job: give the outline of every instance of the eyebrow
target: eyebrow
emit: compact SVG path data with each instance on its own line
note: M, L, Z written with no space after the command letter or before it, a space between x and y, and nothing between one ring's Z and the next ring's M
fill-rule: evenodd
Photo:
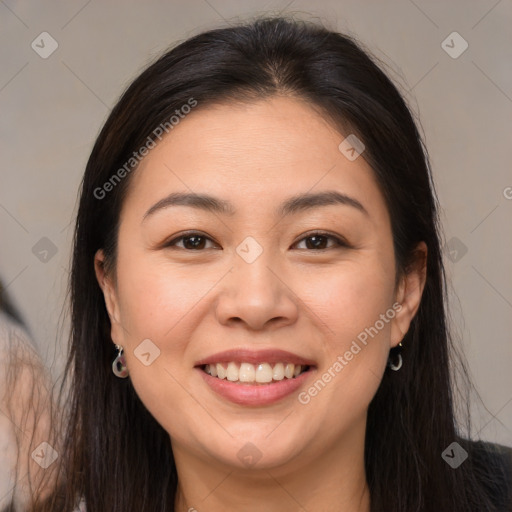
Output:
M338 204L352 207L369 217L369 213L365 208L358 200L347 195L336 191L326 191L317 193L305 193L294 196L288 199L280 205L276 212L278 216L282 217L319 207ZM231 202L206 194L175 192L160 200L147 210L143 217L143 221L149 216L160 210L173 206L186 206L209 212L231 216L235 214L236 210Z

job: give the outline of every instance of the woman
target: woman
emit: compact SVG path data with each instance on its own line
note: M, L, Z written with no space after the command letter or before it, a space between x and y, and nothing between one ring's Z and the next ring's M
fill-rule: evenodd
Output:
M509 511L510 452L503 448L464 439L455 416L450 367L451 344L445 313L446 290L436 198L426 152L411 114L395 86L354 40L313 24L269 17L245 25L210 31L189 39L159 58L131 84L111 113L96 142L85 171L76 228L71 287L73 326L67 376L71 381L65 446L58 461L61 485L45 503L35 504L33 510L71 511L81 497L89 512L109 511L425 511Z

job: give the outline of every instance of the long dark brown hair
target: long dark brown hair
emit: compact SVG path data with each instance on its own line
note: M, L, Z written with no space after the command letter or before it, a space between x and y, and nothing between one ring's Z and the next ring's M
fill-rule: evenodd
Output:
M308 101L346 133L354 133L366 146L364 157L373 170L390 214L398 280L416 260L414 249L421 240L428 246L427 276L421 304L404 339L403 366L399 372L387 371L369 407L365 446L365 465L373 512L498 511L489 494L490 481L473 456L473 443L460 436L470 427L455 420L454 370L464 377L468 374L454 351L448 327L447 288L443 259L439 208L426 149L413 116L402 95L368 50L352 36L343 35L318 24L289 18L265 16L235 26L202 32L169 50L140 74L119 99L97 138L85 170L76 224L70 288L72 333L65 375L70 384L62 395L64 439L59 465L60 485L46 501L33 506L34 511L71 512L79 497L85 497L88 512L166 512L174 510L177 476L169 436L146 409L128 379L117 379L110 368L115 355L104 298L96 280L93 261L97 249L104 249L108 272L115 271L117 240L121 207L136 166L106 190L104 186L149 139L159 143L154 131L193 97L197 109L221 101L252 101L274 95L287 95ZM455 470L440 455L455 440L471 455Z

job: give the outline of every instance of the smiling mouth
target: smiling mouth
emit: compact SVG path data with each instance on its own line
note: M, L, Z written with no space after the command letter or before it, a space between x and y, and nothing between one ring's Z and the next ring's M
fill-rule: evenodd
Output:
M271 384L285 380L292 380L304 373L311 370L312 366L281 362L273 364L264 362L259 364L253 364L245 362L240 363L232 361L229 362L205 364L200 367L205 373L220 380L225 380L239 384L260 385Z

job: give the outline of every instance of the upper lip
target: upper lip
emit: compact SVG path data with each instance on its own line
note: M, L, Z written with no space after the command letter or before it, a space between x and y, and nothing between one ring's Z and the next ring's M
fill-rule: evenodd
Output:
M300 356L287 351L276 349L265 349L259 350L243 349L241 348L228 350L216 353L206 357L196 362L195 366L200 366L208 364L226 362L236 362L240 363L245 362L255 364L267 362L272 364L281 362L299 365L316 366L314 361Z

